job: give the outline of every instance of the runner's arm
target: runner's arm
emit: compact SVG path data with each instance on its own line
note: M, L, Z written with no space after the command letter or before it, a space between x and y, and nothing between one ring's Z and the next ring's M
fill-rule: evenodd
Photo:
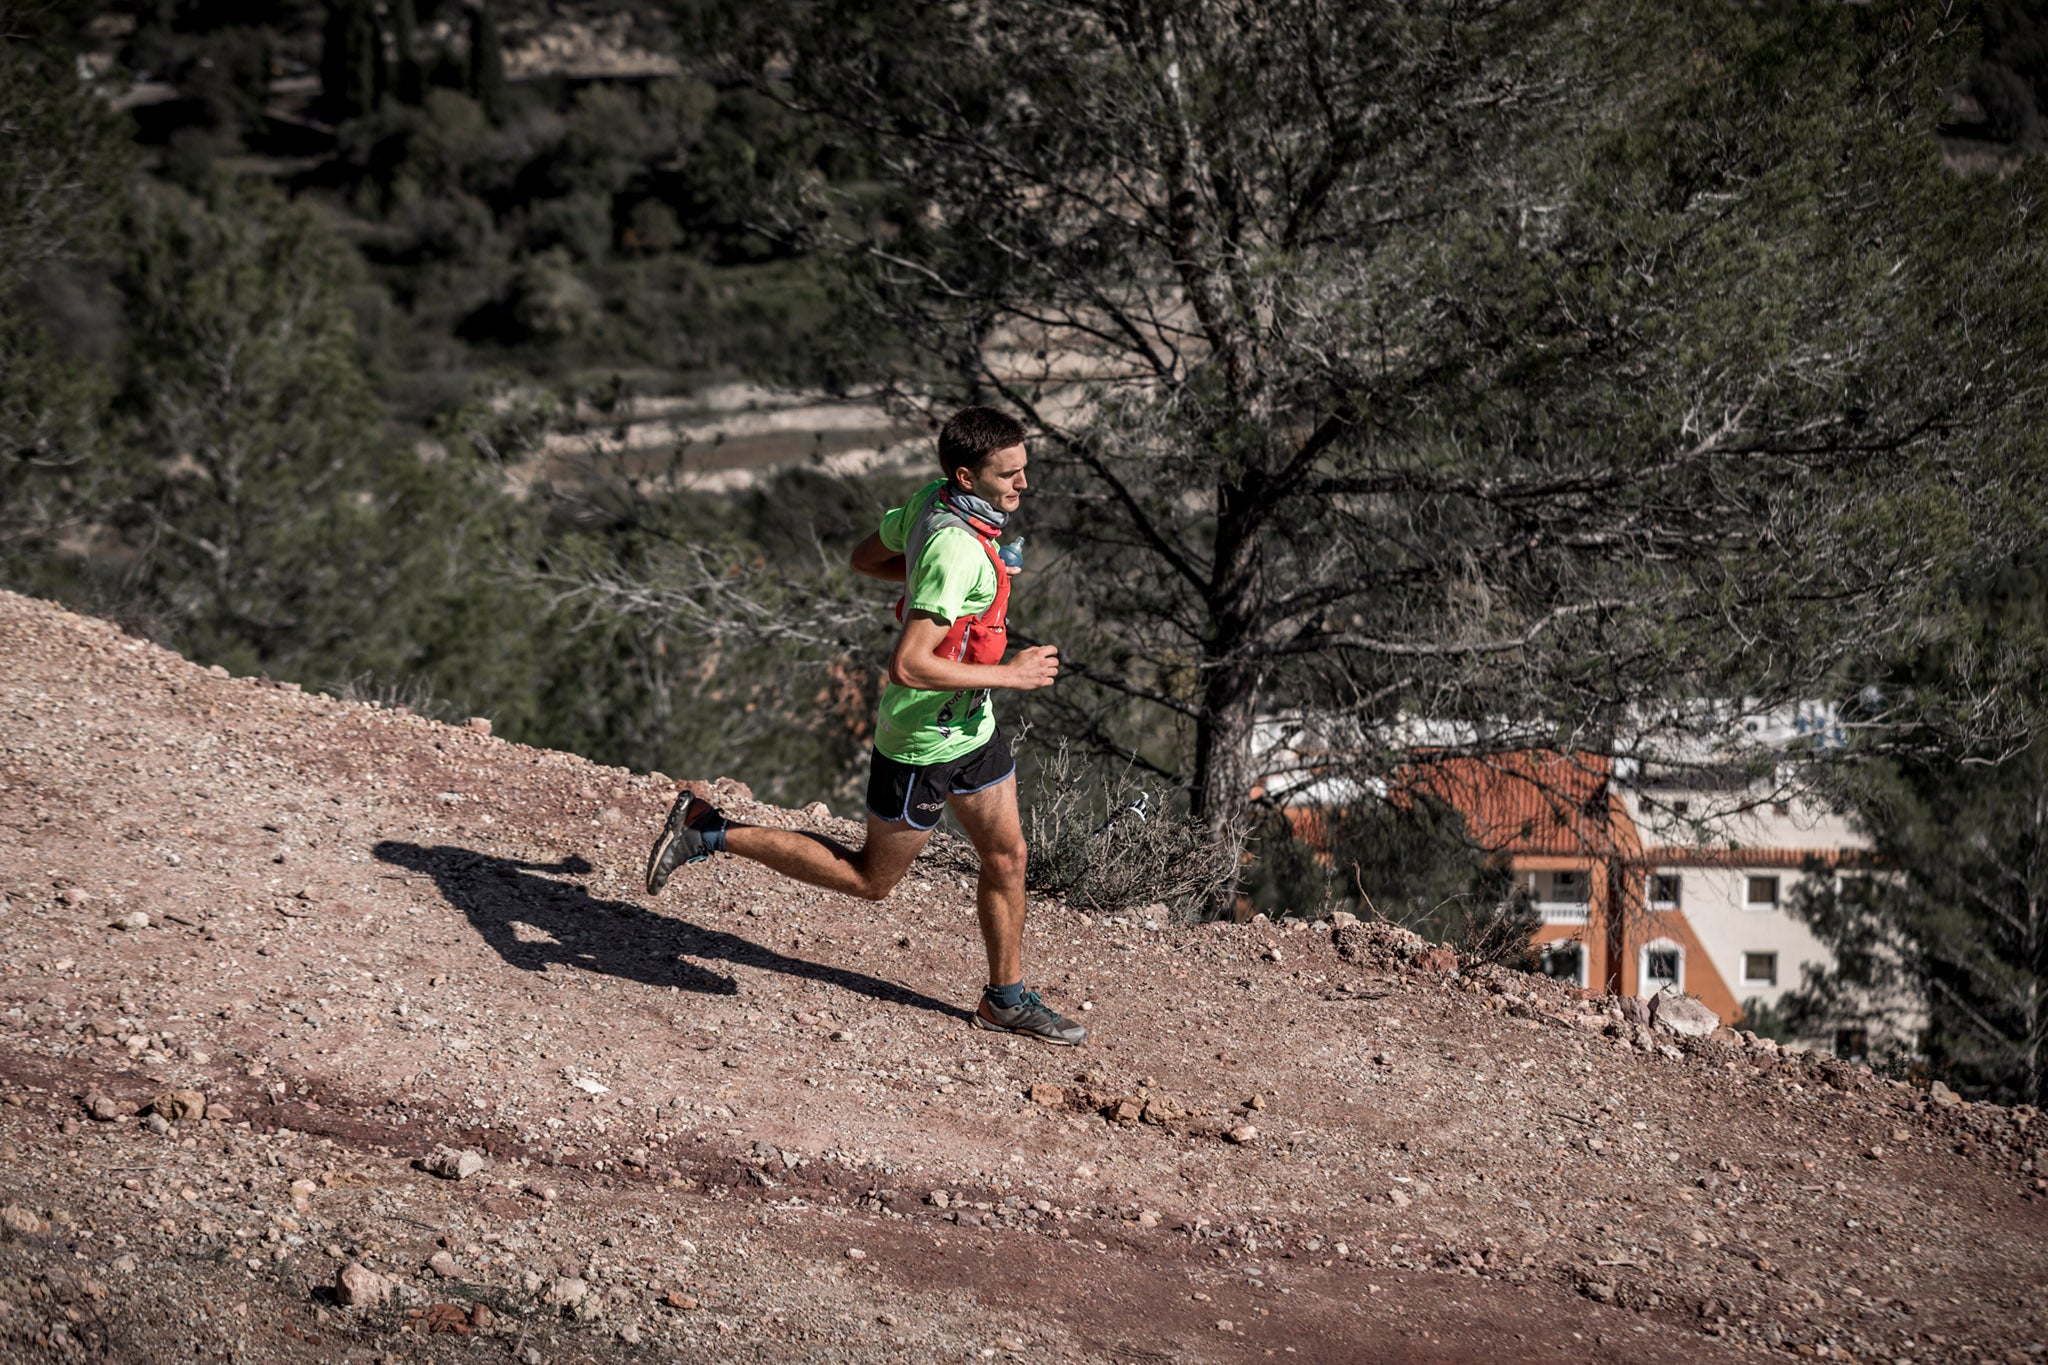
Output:
M968 691L995 688L1028 691L1053 684L1058 674L1058 647L1043 646L1021 651L1002 664L978 665L937 657L933 652L943 643L951 623L929 612L914 610L908 613L889 663L888 676L897 685L925 691Z
M850 560L850 567L861 574L901 584L907 581L907 568L905 556L901 553L890 551L877 533L872 533L854 548Z

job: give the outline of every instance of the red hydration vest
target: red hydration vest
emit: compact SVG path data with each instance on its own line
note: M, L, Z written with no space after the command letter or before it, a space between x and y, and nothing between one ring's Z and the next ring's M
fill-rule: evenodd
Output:
M907 573L914 576L917 560L933 534L946 527L958 526L972 533L989 558L997 580L994 601L980 613L955 619L943 640L933 652L935 657L979 665L1000 664L1007 647L1006 616L1010 591L1009 572L1000 557L995 541L1001 530L956 507L943 489L923 508L906 539ZM906 597L900 597L896 605L897 620L902 621Z

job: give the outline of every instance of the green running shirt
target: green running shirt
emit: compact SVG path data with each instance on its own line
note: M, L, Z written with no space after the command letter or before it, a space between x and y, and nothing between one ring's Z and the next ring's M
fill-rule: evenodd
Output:
M945 692L914 689L887 682L880 701L875 748L900 763L922 766L951 761L974 751L990 739L996 726L988 690ZM909 565L904 611L924 611L948 623L981 612L993 604L997 589L994 566L974 534L954 525L938 529L926 541L917 563ZM881 543L893 553L903 553L912 527L946 485L939 479L919 490L905 505L887 512L878 530Z

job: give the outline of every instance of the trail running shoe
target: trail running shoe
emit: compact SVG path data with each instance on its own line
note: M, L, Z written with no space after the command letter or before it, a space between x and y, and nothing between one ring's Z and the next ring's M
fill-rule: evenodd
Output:
M703 834L704 828L722 821L720 814L710 803L686 790L678 795L651 852L647 870L646 883L648 895L658 894L679 863L700 863L711 856L712 850L706 846Z
M1018 1006L1006 1010L984 996L971 1021L973 1027L990 1031L1022 1035L1058 1046L1078 1046L1086 1040L1087 1030L1048 1007L1035 992L1025 991Z

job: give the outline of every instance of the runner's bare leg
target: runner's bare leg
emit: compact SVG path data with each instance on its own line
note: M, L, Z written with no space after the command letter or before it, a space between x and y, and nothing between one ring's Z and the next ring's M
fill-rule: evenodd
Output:
M854 851L819 834L736 824L726 830L726 851L761 864L785 876L818 887L869 900L881 900L896 886L931 835L904 822L885 821L869 814L863 848Z
M949 797L951 808L978 852L981 867L977 891L977 905L989 966L988 984L1002 986L1022 980L1022 931L1026 913L1025 886L1026 847L1020 820L1015 776L979 792Z

